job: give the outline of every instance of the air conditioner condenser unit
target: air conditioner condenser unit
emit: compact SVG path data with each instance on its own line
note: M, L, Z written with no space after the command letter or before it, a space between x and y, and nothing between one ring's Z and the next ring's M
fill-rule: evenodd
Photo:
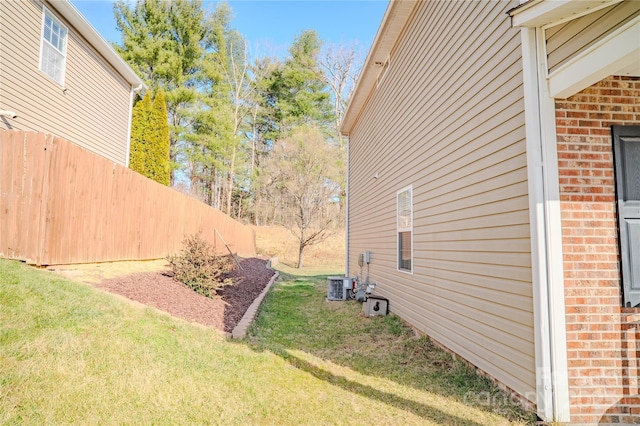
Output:
M346 300L350 298L349 296L352 289L352 285L353 279L348 277L343 277L331 276L327 278L327 299L335 301L338 300Z

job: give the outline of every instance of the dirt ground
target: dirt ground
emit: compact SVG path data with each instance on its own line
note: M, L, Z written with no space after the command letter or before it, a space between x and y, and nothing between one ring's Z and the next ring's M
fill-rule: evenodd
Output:
M132 300L148 305L182 319L215 328L220 331L231 332L253 301L263 290L275 272L266 266L266 260L257 258L247 258L240 261L241 270L237 265L229 275L235 284L219 289L218 297L208 298L199 294L172 278L167 263L163 260L144 262L120 262L86 265L57 266L50 269L75 280L83 282L112 293L118 294Z

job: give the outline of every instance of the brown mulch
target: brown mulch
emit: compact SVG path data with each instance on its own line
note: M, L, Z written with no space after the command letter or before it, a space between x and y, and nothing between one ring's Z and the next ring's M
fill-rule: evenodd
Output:
M209 298L199 294L173 278L170 271L146 272L104 280L95 286L106 291L124 296L130 299L156 308L179 318L204 325L213 327L221 331L231 332L240 320L248 308L266 286L276 272L266 267L266 260L255 258L247 258L240 261L242 269L237 266L229 273L229 278L233 279L233 284L219 289L217 298Z

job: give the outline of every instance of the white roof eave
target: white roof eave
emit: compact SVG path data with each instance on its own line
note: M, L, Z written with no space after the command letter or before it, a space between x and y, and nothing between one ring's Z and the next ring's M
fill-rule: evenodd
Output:
M370 49L340 127L341 134L345 135L349 134L376 83L378 75L388 58L408 20L414 8L419 2L412 0L390 0L381 24Z
M623 1L624 0L530 0L510 10L508 13L511 17L513 27L549 27L572 20Z
M142 80L129 66L113 48L97 31L75 7L69 0L61 0L53 1L47 0L48 5L53 8L81 34L105 59L113 68L119 72L132 87L137 87L141 85L146 89L147 87Z

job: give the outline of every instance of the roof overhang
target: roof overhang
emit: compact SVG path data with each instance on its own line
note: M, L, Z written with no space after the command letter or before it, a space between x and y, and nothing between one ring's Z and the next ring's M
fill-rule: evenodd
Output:
M610 32L591 46L581 51L546 76L549 87L549 95L554 98L564 99L576 93L610 75L640 76L640 18L637 17ZM546 29L581 17L621 2L623 0L530 0L509 11L513 27L525 27Z
M47 3L49 7L53 8L81 34L105 59L108 63L112 65L117 72L133 87L137 87L141 85L146 89L146 86L142 80L129 66L113 48L97 31L75 7L69 0L58 0L54 1L48 0Z
M640 76L640 16L632 20L574 57L548 75L549 87L549 93L552 97L564 99L603 79L610 75Z
M345 135L349 134L377 81L377 77L388 59L390 54L402 32L414 8L419 3L414 0L390 0L381 24L366 59L340 127L341 134Z
M530 0L512 9L508 13L512 20L512 27L548 27L572 20L623 1L622 0Z

